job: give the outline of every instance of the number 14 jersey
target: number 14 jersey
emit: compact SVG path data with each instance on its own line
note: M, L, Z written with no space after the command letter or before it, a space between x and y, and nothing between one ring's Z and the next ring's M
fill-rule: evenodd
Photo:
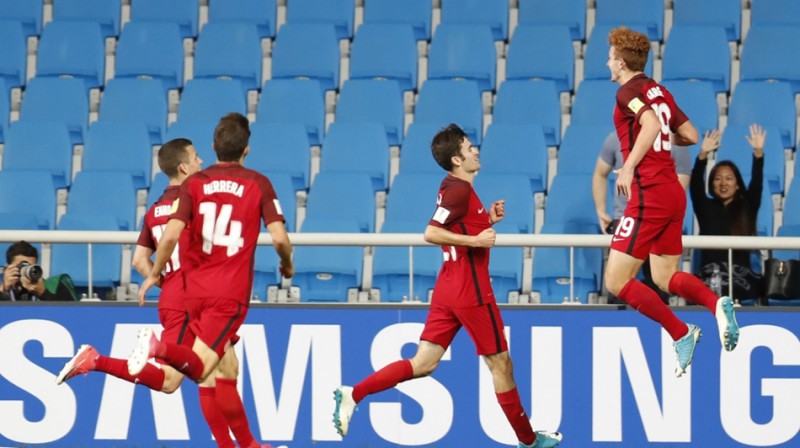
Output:
M219 163L189 177L182 184L176 210L172 217L184 221L189 227L189 242L185 253L184 272L187 298L228 298L247 304L250 298L253 279L254 253L262 221L266 225L278 221L284 222L283 213L273 188L268 178L237 163Z

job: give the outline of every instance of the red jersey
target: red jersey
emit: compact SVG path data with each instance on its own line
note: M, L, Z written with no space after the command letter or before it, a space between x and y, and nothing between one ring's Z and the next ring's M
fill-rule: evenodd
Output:
M177 208L172 217L184 221L189 227L189 240L183 263L189 267L184 272L186 296L190 298L224 298L233 299L245 304L249 303L253 279L254 254L262 220L265 225L278 221L284 222L283 212L268 177L235 163L221 163L210 167L187 178L181 186Z
M621 146L623 160L627 160L641 129L639 121L641 114L648 109L654 111L661 124L661 132L636 168L634 174L634 185L644 186L677 181L675 165L671 155L671 134L689 119L678 106L670 93L665 88L643 74L638 74L618 89L616 96L616 105L614 111L614 123Z
M137 244L155 251L172 213L173 203L179 196L179 186L168 186L162 195L151 207L145 215L143 225L138 238ZM176 274L181 269L180 256L188 241L188 232L183 232L178 243L166 265L158 304L159 308L166 309L184 310L182 283Z
M481 305L495 301L489 275L489 248L479 248L463 246L442 246L444 260L434 290L433 298L438 304L456 307L465 307ZM455 233L467 235L476 235L491 226L489 215L474 190L471 183L448 174L442 182L438 194L436 210L428 225L439 227Z

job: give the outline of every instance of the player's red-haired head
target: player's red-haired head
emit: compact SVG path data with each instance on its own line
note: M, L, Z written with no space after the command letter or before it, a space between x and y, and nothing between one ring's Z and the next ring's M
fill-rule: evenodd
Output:
M620 26L611 30L609 33L608 39L616 58L622 59L629 70L636 72L643 71L646 64L650 47L650 43L648 37L641 33L632 30L624 26Z
M237 113L229 113L221 118L215 129L214 136L214 149L220 162L235 162L240 160L249 144L250 132L248 119L241 114Z
M453 167L452 158L455 157L463 158L460 152L462 143L467 137L466 133L456 124L451 124L439 131L433 138L431 145L432 155L438 164L447 171L452 171Z

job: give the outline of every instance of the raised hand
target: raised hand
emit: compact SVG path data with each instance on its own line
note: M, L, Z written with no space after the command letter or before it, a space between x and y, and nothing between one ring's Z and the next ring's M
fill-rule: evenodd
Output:
M702 141L701 146L700 152L698 157L702 160L705 160L711 152L716 151L720 147L721 137L721 133L718 129L714 129L714 130L706 132Z
M746 136L747 141L753 149L754 156L757 158L763 157L763 149L765 144L766 132L759 124L751 124L749 128L750 132L750 136Z

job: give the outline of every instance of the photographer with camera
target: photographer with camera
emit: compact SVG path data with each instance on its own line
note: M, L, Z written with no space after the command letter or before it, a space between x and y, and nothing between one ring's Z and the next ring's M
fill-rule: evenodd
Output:
M45 301L74 300L74 293L61 294L59 290L61 275L58 282L54 282L53 287L57 291L52 291L46 287L42 268L38 264L38 252L36 248L26 241L19 241L9 246L6 255L7 264L2 272L3 280L0 290L0 301Z

